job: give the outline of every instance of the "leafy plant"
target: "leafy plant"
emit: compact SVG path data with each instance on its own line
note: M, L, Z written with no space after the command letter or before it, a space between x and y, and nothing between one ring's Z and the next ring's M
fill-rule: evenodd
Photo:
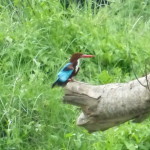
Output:
M149 2L146 0L128 0L121 2L117 0L108 7L102 8L98 10L91 10L91 7L78 8L73 4L66 11L58 1L54 0L38 0L25 1L17 0L0 0L0 86L0 149L14 149L18 150L31 149L43 150L51 149L56 150L60 149L65 150L75 149L88 150L96 150L100 149L107 150L127 150L125 149L134 150L134 149L145 150L150 149L149 140L149 119L141 124L135 124L128 122L118 127L112 128L107 131L90 134L86 131L76 126L74 118L81 111L74 107L62 104L61 100L63 96L63 89L59 88L51 89L51 84L54 80L59 69L68 61L71 54L75 52L80 52L90 54L94 54L96 57L89 60L82 61L80 73L75 79L97 84L104 84L114 82L125 82L135 78L131 66L131 58L132 60L134 69L139 77L144 74L145 61L149 69L150 51L150 37Z

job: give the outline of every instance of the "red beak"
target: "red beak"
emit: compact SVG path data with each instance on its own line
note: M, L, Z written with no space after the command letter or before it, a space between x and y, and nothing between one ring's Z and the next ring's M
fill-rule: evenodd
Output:
M87 58L96 57L93 55L86 55L84 54L80 57L83 58Z

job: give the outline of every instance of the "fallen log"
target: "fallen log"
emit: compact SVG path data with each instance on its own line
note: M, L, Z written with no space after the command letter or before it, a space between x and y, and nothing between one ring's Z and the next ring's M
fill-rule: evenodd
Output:
M150 73L147 77L143 77L138 80L134 80L127 83L114 83L103 85L91 85L86 83L80 82L76 82L78 81L68 83L66 87L65 88L65 95L63 101L65 103L67 103L79 106L82 110L82 112L78 118L77 121L77 125L85 128L90 132L99 131L99 130L103 131L115 126L119 126L118 125L130 120L134 120L136 122L140 122L145 119L149 115L150 111L150 91L139 83L140 80L142 84L146 86L148 81L150 81Z

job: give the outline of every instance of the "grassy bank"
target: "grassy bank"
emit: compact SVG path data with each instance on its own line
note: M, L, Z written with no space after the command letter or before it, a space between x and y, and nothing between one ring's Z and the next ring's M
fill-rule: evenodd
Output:
M83 9L77 8L73 5L65 11L58 1L54 0L37 1L35 0L23 2L19 0L9 1L0 1L0 90L0 149L9 150L13 149L18 150L32 149L41 150L47 150L51 149L56 150L75 150L79 149L84 150L128 150L146 150L150 149L149 119L140 124L136 124L129 122L104 132L99 132L92 134L87 133L87 131L75 125L75 117L79 114L80 110L73 106L65 105L62 103L63 89L59 88L51 89L51 83L55 80L57 72L61 67L69 58L72 53L79 52L96 55L96 57L82 62L82 66L79 74L75 79L95 84L104 84L114 82L126 82L135 78L131 65L131 57L136 75L140 76L144 75L144 68L146 63L149 70L150 58L150 5L148 1L144 0L132 0L132 2L128 0L122 3L118 0L110 6L100 9L98 12L87 7Z

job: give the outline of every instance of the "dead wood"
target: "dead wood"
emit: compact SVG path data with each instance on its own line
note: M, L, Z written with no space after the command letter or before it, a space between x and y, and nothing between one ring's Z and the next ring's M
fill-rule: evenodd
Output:
M65 94L63 102L79 106L82 110L82 112L78 118L77 121L77 125L81 126L85 128L90 132L98 131L99 130L103 131L108 129L114 126L116 126L129 120L134 120L135 122L139 122L143 120L147 117L150 112L150 91L146 88L141 85L137 80L134 80L127 83L114 83L103 85L91 85L86 83L80 82L76 82L78 81L68 83L65 89ZM146 76L148 77L143 77L138 79L142 84L146 86L147 85L147 81L150 81L150 74Z

